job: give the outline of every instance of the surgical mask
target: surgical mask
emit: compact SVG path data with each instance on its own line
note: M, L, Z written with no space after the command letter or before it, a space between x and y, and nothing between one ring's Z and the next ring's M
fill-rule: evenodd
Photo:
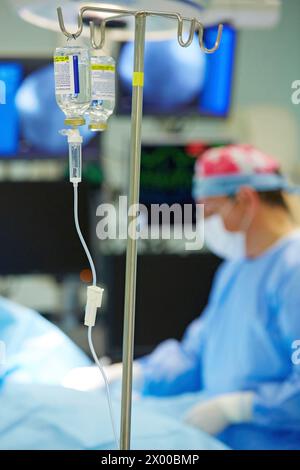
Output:
M205 245L216 255L227 260L239 259L245 257L246 252L245 247L246 247L245 232L229 232L224 226L221 216L219 214L215 214L205 219L204 227Z

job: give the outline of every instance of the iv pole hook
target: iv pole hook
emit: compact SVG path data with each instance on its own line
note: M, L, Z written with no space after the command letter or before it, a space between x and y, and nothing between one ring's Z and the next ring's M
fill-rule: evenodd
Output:
M191 23L188 40L186 41L183 40L183 19L180 14L179 16L178 14L178 30L177 35L178 41L181 47L186 47L190 46L193 41L197 23L197 20L194 18L190 19Z
M199 42L201 50L206 53L209 54L213 53L219 48L221 40L223 28L223 24L219 24L218 29L217 38L214 45L211 49L206 48L204 42L203 38L204 34L204 27L202 23L198 22L199 28Z
M99 44L98 42L97 44L96 37L96 26L94 22L90 20L90 40L93 48L98 50L103 48L105 44L105 42L106 26L107 22L127 16L131 16L131 13L123 13L121 14L120 14L105 18L101 20L100 27L100 35L101 35Z
M90 34L91 42L93 49L95 49L99 50L103 48L105 43L105 33L106 21L102 20L99 26L100 32L100 41L101 42L97 43L96 38L96 27L93 21L90 21Z
M76 32L75 33L71 33L66 30L63 17L62 8L58 6L57 11L58 19L60 28L63 34L69 39L74 39L78 38L81 34L83 29L83 24L81 12L79 15L78 13L78 28Z

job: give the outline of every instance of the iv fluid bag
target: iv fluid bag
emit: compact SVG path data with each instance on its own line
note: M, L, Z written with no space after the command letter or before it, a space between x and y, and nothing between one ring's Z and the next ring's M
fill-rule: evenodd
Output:
M112 57L106 56L91 56L91 77L92 99L89 111L90 122L89 129L96 131L101 131L107 129L107 121L109 117L113 112L115 105L115 61Z
M77 126L85 124L83 116L90 104L91 98L90 73L90 57L88 49L76 46L68 46L56 48L54 58L55 91L57 103L66 116L65 125Z

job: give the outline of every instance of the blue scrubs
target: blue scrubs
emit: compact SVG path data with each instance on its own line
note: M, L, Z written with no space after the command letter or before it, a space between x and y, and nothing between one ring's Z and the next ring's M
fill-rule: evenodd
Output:
M236 449L300 449L300 364L293 360L293 342L300 339L300 233L297 231L283 239L260 256L254 259L245 258L238 260L224 262L217 273L208 304L201 318L195 320L188 328L181 342L170 340L163 343L150 355L140 360L145 374L144 395L168 396L201 391L207 396L246 390L253 390L255 394L253 422L247 424L230 426L219 437L229 446Z

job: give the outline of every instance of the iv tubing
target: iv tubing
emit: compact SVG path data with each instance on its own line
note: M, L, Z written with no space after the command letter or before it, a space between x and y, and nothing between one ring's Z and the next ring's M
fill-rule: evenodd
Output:
M116 445L119 450L120 446L116 430L114 418L110 392L109 388L109 384L105 373L100 361L97 356L93 343L92 334L92 328L90 325L88 328L88 341L90 350L94 360L99 369L104 381L105 385L106 393L112 427ZM89 262L92 273L93 281L93 285L96 286L97 279L95 266L91 255L80 228L78 214L78 183L73 183L74 193L74 220L77 233L83 248L85 252Z

